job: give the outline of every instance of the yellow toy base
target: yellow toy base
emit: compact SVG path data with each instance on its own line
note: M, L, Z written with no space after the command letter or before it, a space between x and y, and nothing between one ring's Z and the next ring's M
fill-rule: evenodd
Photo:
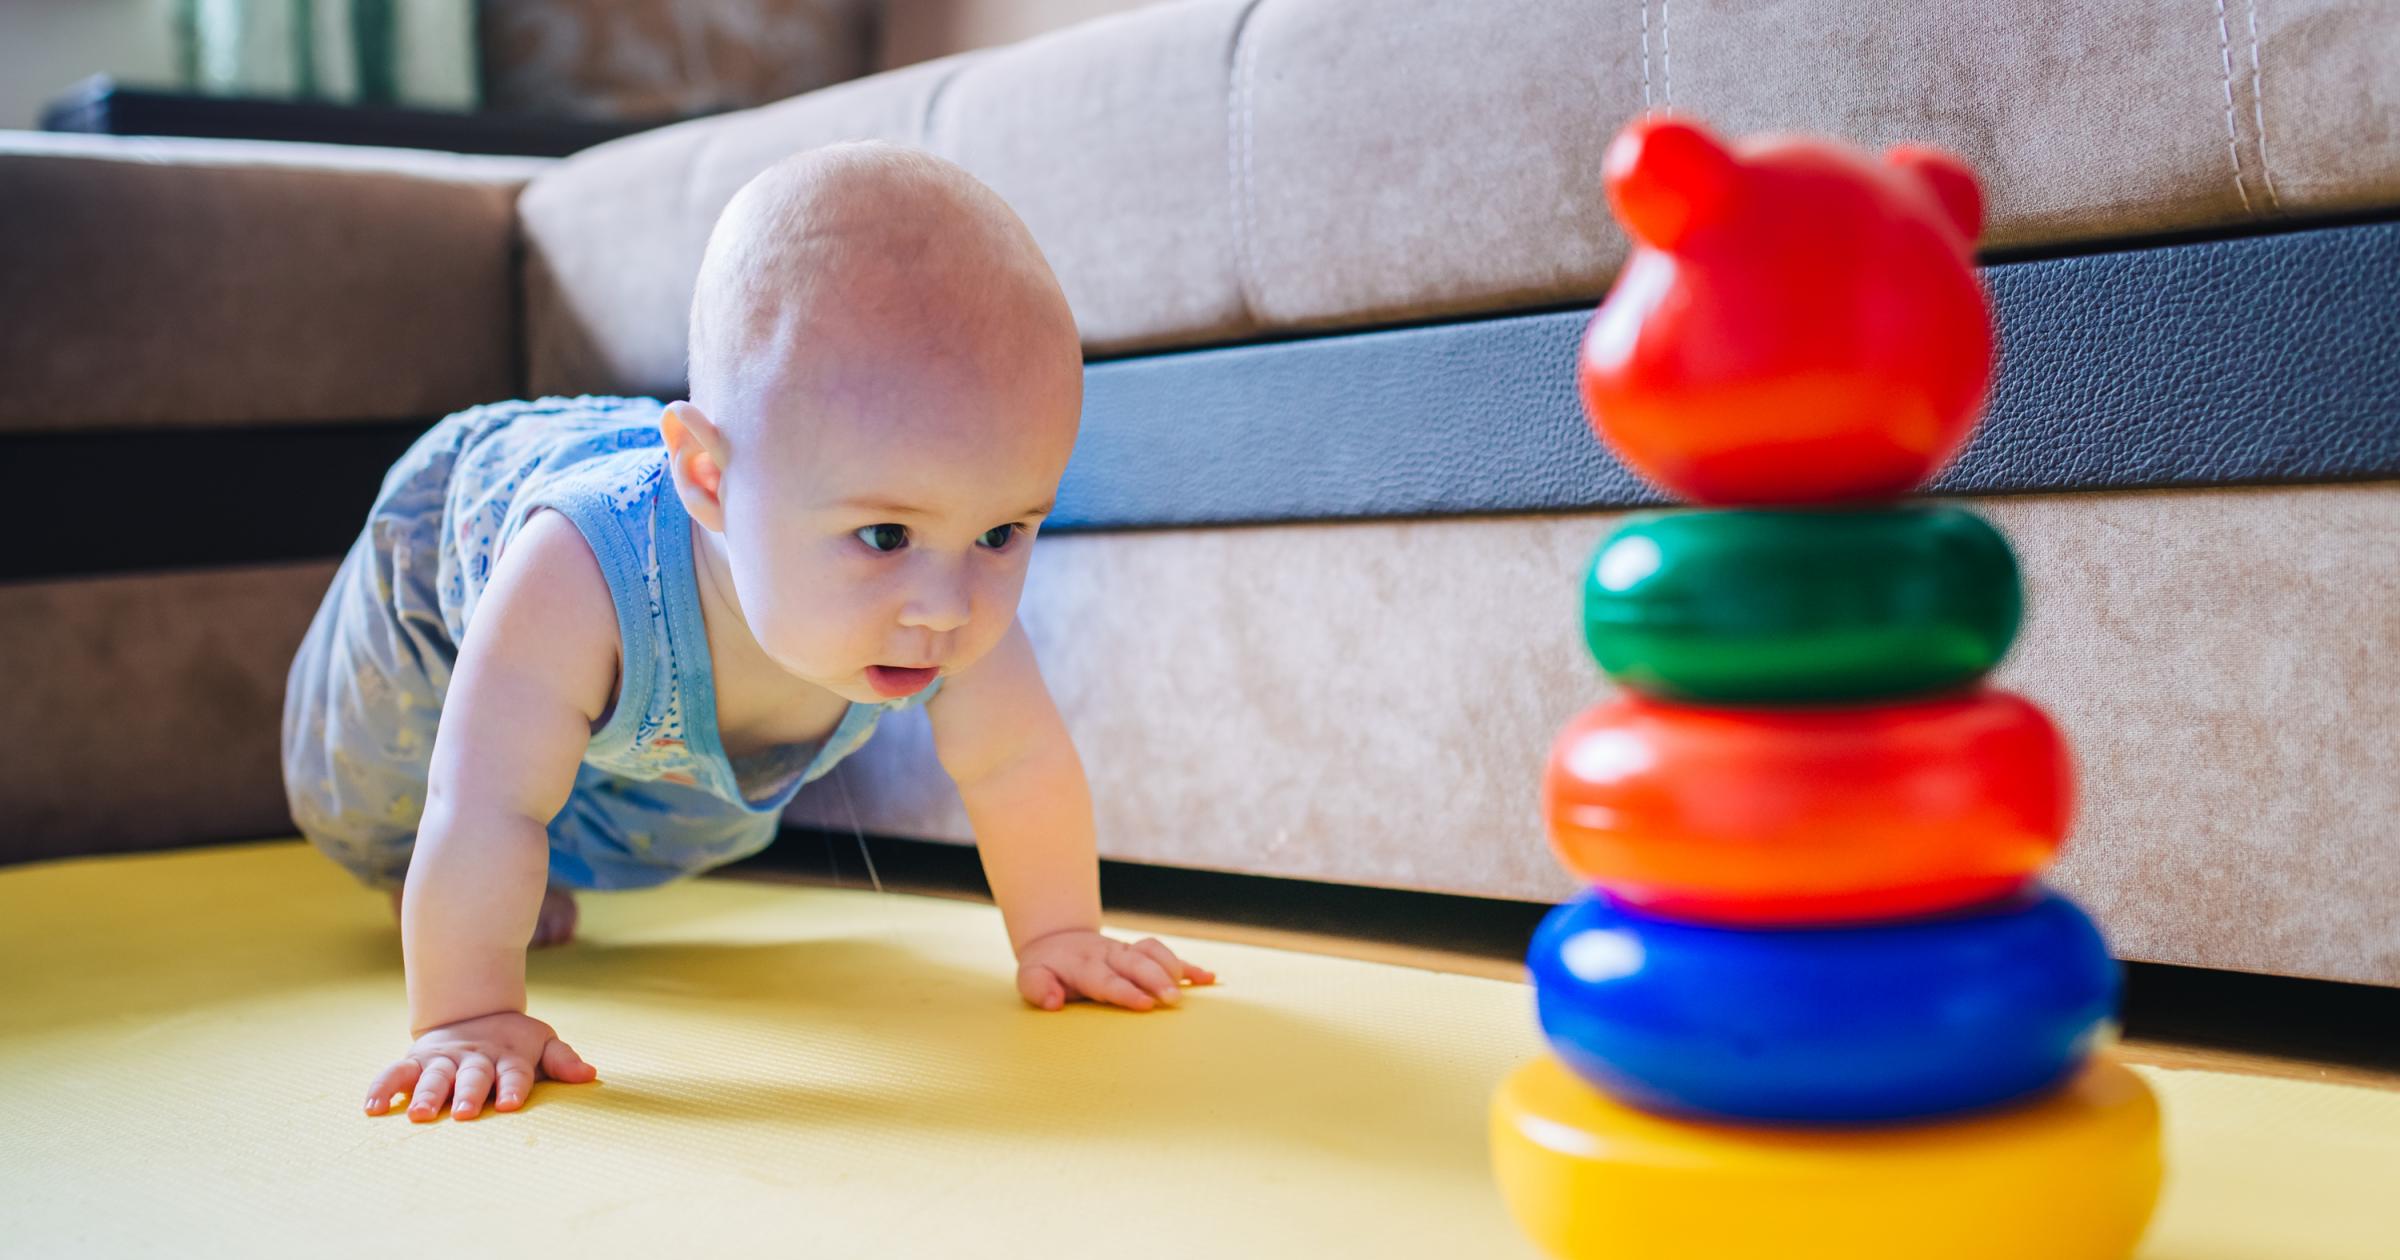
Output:
M2158 1106L2141 1078L2113 1061L2097 1059L2063 1090L2026 1106L1923 1125L1859 1130L1754 1129L1676 1121L1629 1108L1599 1093L1546 1054L1508 1076L1493 1100L1490 1132L1496 1177L1521 1226L1552 1255L1570 1260L1683 1257L1872 1260L2121 1260L2132 1253L2151 1214L2161 1181Z

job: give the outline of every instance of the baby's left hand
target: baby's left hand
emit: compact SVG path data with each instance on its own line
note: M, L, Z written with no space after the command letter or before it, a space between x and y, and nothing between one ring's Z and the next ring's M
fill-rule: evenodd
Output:
M1152 937L1130 944L1093 931L1065 930L1041 937L1025 946L1018 959L1017 986L1026 1001L1045 1010L1058 1010L1074 996L1145 1012L1160 1003L1179 1004L1181 982L1203 985L1215 983L1215 973L1180 960L1161 942Z

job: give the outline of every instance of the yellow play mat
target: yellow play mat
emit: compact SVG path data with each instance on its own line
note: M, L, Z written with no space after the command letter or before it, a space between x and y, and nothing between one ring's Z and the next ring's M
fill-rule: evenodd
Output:
M721 880L585 900L581 940L533 960L534 1007L601 1070L598 1086L541 1085L525 1112L422 1125L360 1113L372 1072L407 1046L395 931L387 906L303 846L286 843L0 869L0 1254L31 1257L468 1255L1153 1258L1530 1257L1486 1173L1485 1105L1496 1082L1542 1047L1521 985L1207 941L1172 942L1226 982L1148 1016L1083 1006L1047 1015L1020 1006L997 913L965 902ZM2144 1069L2167 1109L2169 1189L2142 1255L2157 1260L2400 1258L2400 1094L2298 1081Z

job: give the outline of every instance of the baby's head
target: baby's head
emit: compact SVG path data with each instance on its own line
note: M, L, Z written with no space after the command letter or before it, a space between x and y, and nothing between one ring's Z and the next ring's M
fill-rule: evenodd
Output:
M920 152L879 144L849 144L804 153L772 166L737 193L711 234L693 302L689 346L690 401L672 405L663 424L679 493L696 520L720 537L743 620L767 654L790 673L859 703L886 699L865 672L872 666L961 670L992 650L1013 622L1033 535L1051 505L1077 433L1083 372L1077 328L1059 285L1028 231L997 195L955 166Z

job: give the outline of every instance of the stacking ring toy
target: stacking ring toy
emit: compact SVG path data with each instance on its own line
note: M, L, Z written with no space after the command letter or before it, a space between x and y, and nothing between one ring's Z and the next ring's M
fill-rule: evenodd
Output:
M2157 1104L2139 1076L2109 1060L2095 1060L2066 1087L2023 1107L1926 1125L1855 1130L1750 1130L1669 1120L1613 1103L1544 1055L1514 1072L1497 1091L1489 1116L1495 1178L1521 1227L1556 1257L1773 1257L1784 1260L2124 1260L2146 1225L2161 1178Z
M1936 691L1970 683L2000 663L2021 621L2021 592L2014 557L2002 536L1975 514L1952 507L1912 506L1860 511L1692 511L1634 516L1601 544L1587 572L1583 598L1587 644L1600 667L1625 687L1662 699L1737 705L1869 700Z
M2004 896L2022 887L2055 854L2068 828L2072 804L2071 766L2062 737L2039 709L2013 694L1987 690L1923 701L1843 708L1699 710L1628 696L1591 708L1565 727L1554 744L1543 788L1550 836L1561 862L1585 883L1605 885L1619 901L1660 915L1710 922L1763 925L1891 918L1939 911Z
M2111 1020L2120 989L2119 971L2095 926L2070 900L2048 891L1947 918L1843 928L1740 931L1663 921L1626 912L1589 893L1554 910L1536 933L1528 956L1541 1024L1558 1058L1575 1073L1632 1105L1668 1113L1766 1123L1868 1123L1987 1107L2035 1094L2062 1081L2084 1060Z

